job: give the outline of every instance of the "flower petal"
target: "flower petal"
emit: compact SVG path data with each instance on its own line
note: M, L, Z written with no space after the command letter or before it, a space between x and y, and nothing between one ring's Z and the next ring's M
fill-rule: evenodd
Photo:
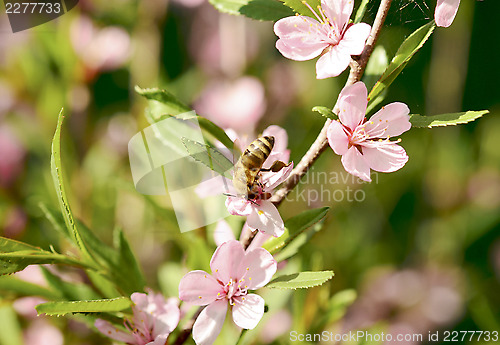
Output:
M408 157L404 149L399 145L394 142L386 141L380 142L367 142L363 143L363 157L371 169L381 172L392 172L398 170L404 166L408 160Z
M233 306L232 311L233 320L237 326L246 329L251 329L255 328L261 319L264 313L264 307L265 303L264 299L260 296L255 294L249 294L245 296L236 297L237 303Z
M288 135L285 129L279 126L275 125L271 125L264 130L262 134L264 136L273 136L275 139L274 146L272 152L274 153L279 152L283 152L287 150L288 142Z
M261 200L259 206L254 206L254 211L247 219L247 223L250 228L257 229L263 233L271 235L275 237L280 237L284 232L284 224L282 219L276 207L270 201L266 200Z
M242 245L239 241L233 240L235 241L229 241L224 243L217 248L212 257L210 264L211 269L214 275L217 279L225 284L229 282L231 278L241 277L243 273L239 268L241 262L245 256L245 252Z
M264 286L268 283L276 272L277 268L277 262L269 252L262 248L256 248L246 252L245 257L241 263L241 271L245 272L244 278L244 283L248 288L250 290L254 290Z
M328 128L327 135L328 141L330 146L334 151L337 155L343 155L347 152L349 144L349 138L342 125L339 121L332 121Z
M435 14L434 14L436 25L440 27L449 27L452 23L457 13L460 2L460 0L437 0L437 4L435 10Z
M270 192L280 184L284 182L288 178L294 166L292 161L288 166L283 167L282 169L277 172L262 172L261 182L264 186L265 192Z
M246 216L250 215L252 212L252 203L244 198L238 197L228 197L225 203L229 213L233 215Z
M345 155L343 155L341 160L344 167L347 172L360 178L365 181L371 182L370 173L370 169L369 165L365 161L363 156L356 147L352 146Z
M400 135L411 128L410 118L409 113L409 109L407 105L399 102L395 102L383 107L368 120L365 125L366 133L371 138L386 138Z
M332 46L329 51L323 54L318 60L316 64L316 71L317 79L323 79L331 77L335 77L341 74L348 66L351 59L349 52L339 48L339 46Z
M323 41L327 36L319 29L320 25L315 19L305 16L293 16L281 19L276 22L274 26L274 32L280 38L276 43L276 48L280 51L282 55L290 59L298 61L303 61L311 59L319 55L329 44Z
M181 300L194 305L206 305L211 303L216 300L218 293L224 293L223 288L217 280L205 271L197 270L188 273L182 278L179 284L179 297Z
M196 187L195 191L198 197L203 198L201 199L211 196L225 194L235 195L236 193L233 183L230 179L220 175L214 176L207 176L205 180L199 183Z
M261 232L258 232L250 244L247 248L247 252L260 247L269 239L273 236L266 234L265 234Z
M229 225L225 220L219 220L214 231L214 240L217 246L219 246L224 243L231 240L235 240L236 239L231 227Z
M339 48L346 51L351 55L360 55L363 51L366 41L369 36L371 30L371 26L365 23L359 23L353 25L349 27L342 38L338 44Z
M161 314L156 316L154 321L153 334L154 337L161 337L166 339L171 332L176 328L179 322L180 318L180 312L179 308L176 303L168 303L165 307L165 312Z
M224 299L213 302L209 305L200 313L193 326L193 337L197 345L212 345L222 329L227 311L227 301Z
M364 121L367 105L367 90L365 84L362 82L358 82L354 84L346 87L340 92L340 95L333 111L338 114L340 120L344 125L353 130Z
M353 10L354 2L353 0L337 0L333 1L329 0L321 0L321 6L329 20L332 25L336 26L339 33L344 29L348 22Z
M107 321L101 319L97 319L94 324L94 325L101 333L114 340L115 340L127 343L134 343L135 339L132 334L120 330L113 326Z

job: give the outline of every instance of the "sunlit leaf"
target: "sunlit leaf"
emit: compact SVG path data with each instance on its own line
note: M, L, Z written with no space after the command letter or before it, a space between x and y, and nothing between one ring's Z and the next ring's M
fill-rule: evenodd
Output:
M291 274L280 276L272 280L266 287L271 288L289 289L308 288L321 285L332 278L334 275L334 271L320 271L318 272L303 272Z
M435 28L435 22L431 21L418 29L405 39L397 51L394 57L381 77L370 91L368 98L370 101L375 99L377 95L381 93L385 89L394 81L417 51L421 48L431 35Z
M356 13L355 18L353 22L354 24L359 23L361 22L367 9L367 6L370 1L371 0L362 0L362 1Z
M282 18L295 15L292 9L286 6L281 2L277 0L208 0L215 8L221 12L234 15L243 15L250 18L263 21L276 21Z
M192 158L198 162L203 164L210 169L216 172L220 175L228 178L232 178L229 172L233 167L233 163L220 152L219 150L186 138L182 138L182 141L187 151Z
M316 106L312 108L312 111L318 112L320 114L324 117L329 119L333 120L337 119L337 115L333 113L332 109L322 106Z
M157 115L167 114L170 115L176 115L187 112L190 112L192 109L186 105L175 96L168 91L157 88L153 88L143 89L138 86L135 86L135 91L140 95L151 101L159 103L158 113Z
M441 114L437 115L428 116L424 116L417 114L410 114L410 121L413 127L422 128L427 127L427 128L448 126L452 125L463 124L471 122L490 112L487 110L480 111L470 111L458 113Z
M299 14L302 15L308 16L313 18L316 19L316 17L314 13L303 3L303 0L282 0L284 4L291 8L294 12ZM320 4L320 0L308 0L307 2L315 12L317 14L318 14L318 10L317 8Z
M84 243L78 230L66 195L64 182L62 173L61 154L61 147L60 143L61 135L61 129L64 117L62 109L59 114L55 133L52 141L51 152L51 173L59 202L61 211L63 215L66 226L70 233L71 233L72 239L79 249L82 254L88 259L90 255Z
M123 311L131 306L131 302L128 298L120 297L119 298L94 300L78 301L72 301L50 302L44 303L37 306L36 307L38 314L55 315L61 315L79 313L91 313L114 312Z
M278 238L273 238L265 243L263 247L274 254L279 250L285 247L285 248L292 242L298 241L294 245L294 249L290 249L288 253L285 252L285 255L293 255L298 248L307 242L308 239L315 231L309 234L304 232L324 218L329 211L329 207L319 208L305 211L285 221L285 233ZM276 255L278 261L281 261L283 254Z

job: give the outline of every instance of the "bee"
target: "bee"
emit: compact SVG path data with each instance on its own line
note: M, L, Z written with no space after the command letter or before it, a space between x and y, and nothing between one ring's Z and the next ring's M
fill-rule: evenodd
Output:
M271 171L276 172L288 165L280 161L276 161L270 169L263 169L262 166L271 153L274 146L275 138L272 136L264 136L255 140L246 148L234 167L233 184L237 194L237 196L246 198L248 200L263 199L267 199L271 197L270 193L262 193L263 187L259 180L259 172L264 171Z

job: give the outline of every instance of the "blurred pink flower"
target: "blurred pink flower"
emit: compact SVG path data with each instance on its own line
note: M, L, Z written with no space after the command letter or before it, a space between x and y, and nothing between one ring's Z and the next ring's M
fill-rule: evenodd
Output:
M215 81L208 84L194 105L196 112L212 121L216 124L224 129L234 129L238 134L249 133L253 132L258 122L265 112L266 105L264 92L264 88L260 81L255 77L242 77L234 81Z
M228 223L224 220L219 220L214 231L214 240L217 246L219 246L228 241L235 240L235 236L231 228Z
M95 327L102 333L112 339L134 345L164 345L170 333L177 327L180 317L180 313L177 299L171 298L166 301L162 295L149 292L148 294L140 293L133 293L131 296L132 303L133 319L125 323L128 333L115 327L107 321L98 318L95 323Z
M437 4L435 10L435 14L434 14L436 25L440 27L449 27L452 23L457 13L460 2L460 0L437 0Z
M24 338L24 343L27 345L63 345L64 341L63 335L59 329L52 325L45 319L37 319L31 323L29 327L25 331L23 336Z
M72 23L70 31L71 40L74 50L88 68L93 72L111 70L121 67L127 60L131 53L131 44L129 34L122 28L111 26L100 29L95 26L89 17L81 16Z
M12 304L15 311L19 314L25 317L25 318L32 319L36 318L38 314L35 308L39 304L47 302L47 300L43 298L36 296L29 296L25 297L17 298Z
M201 313L196 320L193 327L193 337L197 345L209 345L213 343L219 334L225 319L229 303L232 307L232 318L236 325L245 329L254 329L264 314L264 299L257 294L248 294L248 290L254 290L265 286L276 272L277 264L271 254L264 249L260 248L245 252L241 243L237 241L229 241L218 247L212 257L210 264L213 276L201 270L192 271L186 274L181 280L179 286L179 299L194 305L207 306Z
M341 91L335 108L340 121L332 121L327 133L328 142L336 154L342 155L342 163L346 171L366 181L371 182L370 169L381 172L393 172L403 167L409 158L401 146L397 145L398 141L389 141L390 137L399 135L411 128L409 120L409 108L403 103L396 102L383 107L366 122L365 116L367 105L367 90L365 84L360 81L353 85L347 86Z
M17 278L33 284L39 285L44 287L48 287L47 281L46 280L39 265L28 265L24 270L14 273L13 275ZM43 267L47 267L46 265Z
M284 334L291 329L293 322L292 317L289 311L285 310L280 310L272 315L267 321L262 329L260 333L260 337L261 341L265 344L271 343L279 337Z
M320 10L321 18L306 2L305 5L311 10L318 20L305 16L298 16L283 18L275 23L274 30L279 39L276 43L276 48L287 58L298 61L306 61L321 55L316 65L317 79L339 76L348 66L352 55L360 55L364 49L365 43L370 33L371 27L365 23L350 25L349 20L354 4L353 0L322 0Z
M23 170L23 164L26 153L26 151L22 144L14 132L6 125L0 125L0 186L6 187L12 184L16 180Z

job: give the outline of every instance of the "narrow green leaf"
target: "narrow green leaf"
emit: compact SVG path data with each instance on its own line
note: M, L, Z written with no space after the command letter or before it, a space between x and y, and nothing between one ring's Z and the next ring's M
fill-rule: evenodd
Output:
M61 294L62 299L71 300L83 300L96 299L101 297L93 290L91 286L86 284L80 283L74 283L64 280L44 267L41 268L42 273L46 281L51 288Z
M44 303L37 306L36 307L38 314L55 315L61 315L79 313L89 313L112 312L117 312L125 310L131 306L131 302L128 298L122 297L118 297L120 298L95 300L77 301L72 301L50 302Z
M410 121L413 127L422 128L427 127L427 128L447 126L468 123L473 121L490 112L487 110L483 110L481 111L470 111L458 113L441 114L437 115L428 116L424 116L417 114L410 114Z
M59 114L56 130L52 141L51 152L51 172L55 188L57 193L60 206L65 222L66 226L69 230L72 236L74 242L85 257L89 258L90 255L82 239L75 223L73 215L66 195L62 173L61 154L60 155L61 147L60 143L61 133L61 129L64 117L62 109Z
M0 253L0 275L15 273L24 269L29 265L40 264L62 264L71 265L84 268L89 268L89 266L82 262L60 254L39 250L21 250L13 252Z
M321 285L332 278L334 275L334 271L320 271L316 272L303 272L292 274L280 276L274 279L268 284L266 286L269 288L292 289L303 288L308 288L317 286Z
M42 249L28 244L23 242L17 241L9 238L1 237L0 238L0 252L10 252L30 250L33 251L42 251Z
M223 129L219 127L209 120L201 116L197 116L198 123L204 134L209 134L219 141L225 146L230 149L234 149L234 144L232 140L231 140Z
M192 158L197 161L203 164L210 169L216 172L220 175L231 179L230 171L233 167L233 163L222 154L221 152L214 148L208 146L186 138L181 138L182 141L187 151Z
M118 248L120 255L120 266L123 272L122 275L125 279L131 280L135 283L132 286L134 291L143 291L145 287L146 283L145 279L140 268L139 264L136 259L129 244L124 235L123 231L119 230L118 237Z
M262 247L274 254L277 251L288 245L298 237L304 235L303 237L307 239L307 234L302 234L306 230L324 218L329 211L329 207L316 208L318 209L307 210L285 221L285 233L278 238L273 238L265 243Z
M316 19L316 17L314 13L318 14L317 9L317 8L320 4L320 0L307 0L307 3L313 8L315 12L313 13L303 2L303 0L282 0L285 5L289 7L296 13Z
M371 89L387 68L389 63L387 54L385 48L379 44L374 50L369 60L363 75L363 81L368 89Z
M370 1L371 0L362 0L362 1L356 13L355 18L353 23L356 24L361 22L366 12L367 6Z
M277 0L208 0L215 8L221 12L236 15L243 15L250 18L263 21L276 21L282 18L295 15L292 9L286 6L281 2Z
M329 108L322 106L316 106L312 108L312 111L318 112L320 114L324 117L329 119L333 120L337 119L337 115L333 113L333 111Z
M151 88L145 89L135 86L135 90L139 95L143 96L150 101L157 102L159 103L160 107L158 107L158 115L161 114L176 115L187 112L190 112L192 109L186 105L175 96L168 91L157 88Z
M371 90L368 96L368 100L372 100L392 83L401 72L417 51L421 48L431 35L435 28L435 22L431 21L418 29L405 39L401 45L384 73Z

